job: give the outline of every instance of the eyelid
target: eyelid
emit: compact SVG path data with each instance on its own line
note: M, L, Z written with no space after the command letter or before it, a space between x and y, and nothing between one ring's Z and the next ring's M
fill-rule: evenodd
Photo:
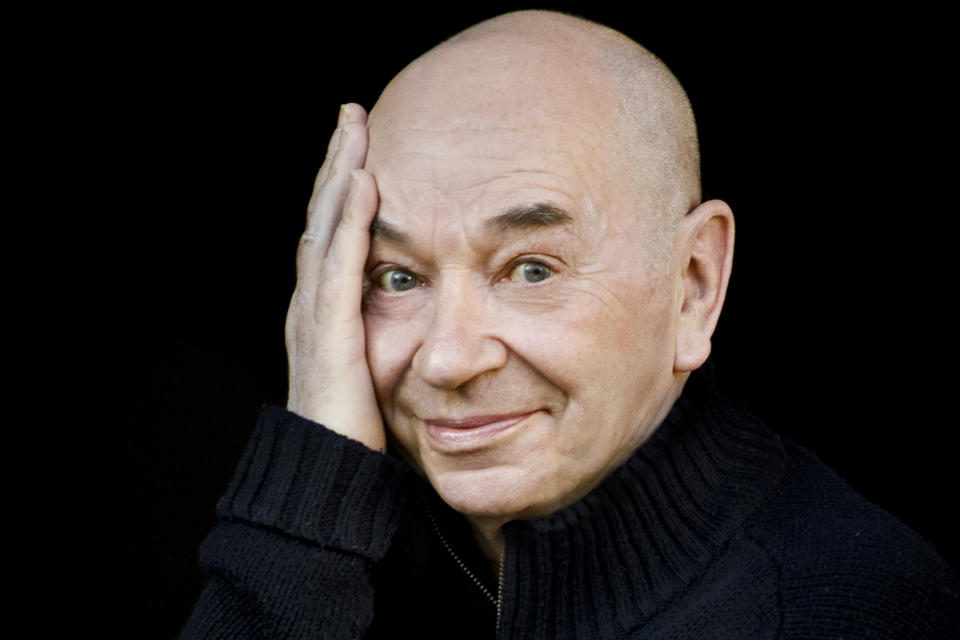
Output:
M559 258L545 256L537 254L533 255L529 254L525 254L514 259L508 262L503 272L502 280L506 280L510 278L517 267L522 264L530 262L542 264L550 270L550 276L543 281L534 283L527 282L523 284L532 285L541 284L550 280L561 273L562 269L566 266Z
M367 278L371 281L377 281L387 272L393 270L403 270L415 274L415 271L409 268L393 263L379 263L367 271Z
M365 287L365 291L372 290L393 294L402 294L412 290L426 285L428 280L413 269L395 264L391 263L383 263L377 265L367 273ZM382 278L391 271L402 271L411 275L418 282L412 289L405 291L396 291L385 288L381 285Z

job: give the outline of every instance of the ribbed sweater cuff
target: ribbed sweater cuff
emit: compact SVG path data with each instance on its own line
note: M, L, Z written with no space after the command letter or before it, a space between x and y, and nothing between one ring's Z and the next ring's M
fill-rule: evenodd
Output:
M267 406L263 410L228 491L218 504L217 513L222 520L246 522L273 529L310 542L378 560L386 553L409 494L413 474L405 464L279 407Z

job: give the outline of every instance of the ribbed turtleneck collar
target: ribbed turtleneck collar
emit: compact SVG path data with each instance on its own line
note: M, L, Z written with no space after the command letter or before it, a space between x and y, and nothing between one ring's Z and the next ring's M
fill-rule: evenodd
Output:
M752 416L732 406L719 394L710 363L693 374L666 420L623 466L583 499L542 519L512 522L506 526L501 629L505 637L517 637L521 630L539 629L538 637L613 637L653 616L699 577L746 520L771 493L782 471L783 450L779 439Z

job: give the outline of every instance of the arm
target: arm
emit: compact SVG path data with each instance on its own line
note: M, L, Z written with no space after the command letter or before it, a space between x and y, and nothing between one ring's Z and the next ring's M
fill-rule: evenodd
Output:
M410 472L406 465L275 406L264 410L228 491L218 505L220 523L201 547L200 560L210 579L181 638L361 638L371 621L374 595L371 579L372 568L385 554L405 506Z
M307 225L297 250L297 284L285 323L289 370L288 410L269 408L263 412L229 490L217 507L220 523L201 547L201 565L211 578L183 632L182 638L361 638L373 617L372 567L386 552L405 502L407 467L384 455L385 435L366 360L361 305L365 261L369 246L369 226L378 205L374 177L362 170L367 145L366 114L357 104L344 106L308 207Z

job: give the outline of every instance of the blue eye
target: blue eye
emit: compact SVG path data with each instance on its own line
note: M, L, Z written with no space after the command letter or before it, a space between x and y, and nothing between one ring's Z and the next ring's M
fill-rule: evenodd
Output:
M552 273L551 269L547 266L541 263L532 261L518 264L513 270L511 275L514 280L522 282L534 283L542 281L549 277Z
M402 269L391 269L380 275L380 287L387 291L398 292L407 291L417 287L420 283L419 279L411 273Z

